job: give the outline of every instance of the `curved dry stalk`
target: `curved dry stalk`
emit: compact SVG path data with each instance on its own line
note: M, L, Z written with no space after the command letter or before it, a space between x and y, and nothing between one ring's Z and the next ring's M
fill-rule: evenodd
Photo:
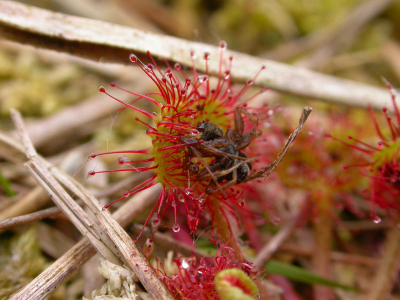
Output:
M372 279L369 291L365 298L365 299L370 300L383 300L387 299L396 281L397 276L400 268L400 233L399 228L395 227L388 231L385 244L385 249L381 259L380 265L376 271L374 278Z
M272 257L272 256L291 235L294 231L296 227L299 223L309 211L309 206L305 203L302 208L298 213L296 217L290 220L286 225L282 227L278 233L274 235L274 237L270 239L268 243L261 249L254 261L254 264L258 267L262 267L266 261Z
M344 48L349 46L355 40L367 23L368 23L375 17L381 13L395 1L393 0L367 0L369 1L364 1L351 12L329 36L327 41L309 54L304 58L297 62L296 65L312 69L317 68L324 64L336 53Z
M123 262L129 265L148 292L155 299L162 299L169 300L173 298L156 275L154 270L133 241L112 216L108 211L104 210L96 198L90 195L87 190L68 175L59 170L37 154L27 133L21 116L17 111L12 109L10 112L29 162L25 164L29 172L42 187L50 194L51 198L82 234L87 237L90 242L103 257L116 264ZM72 198L64 187L82 200L94 214L94 218L88 215Z
M321 202L318 214L318 222L314 223L314 253L312 257L312 270L317 274L326 278L331 278L332 276L331 251L334 238L333 235L333 230L334 222L329 210L323 207ZM327 286L313 285L313 294L315 299L324 300L329 300L334 299L333 289ZM320 199L320 201L330 201L327 199Z
M9 206L5 209L0 212L0 221L2 221L19 216L30 213L39 209L47 205L50 201L49 197L45 190L41 186L35 187L25 195L18 201Z
M57 207L53 207L45 209L36 212L16 217L10 218L0 221L0 232L7 229L12 228L12 227L25 224L40 220L47 218L56 217L61 214L62 214L61 210Z
M35 147L41 147L48 144L51 141L60 137L67 133L73 132L94 121L105 117L116 111L122 105L116 101L113 101L106 97L96 96L83 102L69 107L53 115L30 124L27 131ZM150 82L143 80L137 80L131 88L140 93L150 87ZM128 93L121 96L121 101L129 102L130 96ZM79 119L75 117L79 115ZM16 136L16 132L12 134Z
M308 107L305 107L299 121L299 124L292 134L290 134L286 143L280 152L275 160L266 167L263 169L259 171L249 175L244 182L250 181L255 179L258 178L265 178L269 176L275 168L279 165L289 148L296 138L302 129L305 122L312 111L312 108L307 106Z
M198 55L196 59L196 65L199 70L204 71L205 65L201 55L205 52L209 52L212 57L219 57L219 47L188 41L182 39L154 34L123 26L53 12L10 1L2 0L0 4L0 34L6 39L42 48L55 50L98 61L109 62L127 63L129 52L134 51L139 57L143 57L148 50L156 58L164 58L188 66L192 65L190 51L195 51ZM234 56L231 78L235 82L245 83L257 73L263 64L266 68L258 77L255 84L262 87L268 86L272 89L296 95L354 106L366 107L369 103L376 108L382 108L389 98L386 90L346 80L248 55L227 50L227 56ZM219 59L211 59L208 66L210 75L217 75L219 68Z
M355 254L347 254L349 253L331 251L331 257L330 255L331 260L351 265L351 264L355 265L359 265L369 267L375 269L379 264L379 260L372 257ZM287 252L300 256L311 257L314 255L314 249L310 248L304 248L293 243L283 243L278 248L280 251Z
M171 236L163 233L157 232L153 234L150 228L146 227L142 234L142 239L152 238L154 242L156 251L158 247L159 248L164 250L166 249L179 253L185 256L193 256L193 254L199 257L203 257L208 255L200 250L194 247L187 244L177 240ZM135 224L132 229L133 236L138 236L142 230L143 225Z
M45 298L66 280L76 271L89 259L96 253L95 249L87 238L84 238L37 277L34 279L27 285L9 298L9 300L29 300L33 299L37 300ZM133 197L116 211L113 213L112 217L119 222L121 226L125 227L142 212L149 207L155 204L160 190L160 186L156 185Z

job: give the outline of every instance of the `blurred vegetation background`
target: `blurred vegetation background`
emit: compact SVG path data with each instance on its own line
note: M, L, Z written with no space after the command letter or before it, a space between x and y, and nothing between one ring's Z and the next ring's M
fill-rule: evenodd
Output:
M397 87L400 83L400 1L378 0L202 0L69 0L19 1L20 2L58 12L111 22L153 32L216 45L222 40L226 41L229 49L315 70L323 73L383 87L382 76ZM66 55L37 50L0 40L0 130L12 135L13 129L9 114L10 107L18 109L26 118L34 140L46 131L40 124L48 124L52 117L59 118L70 109L77 117L64 120L69 125L42 139L38 138L37 146L40 152L84 180L86 185L96 190L102 189L128 175L120 173L103 176L101 180L86 180L85 175L90 167L84 164L88 154L119 149L138 149L151 144L142 127L138 128L133 119L138 116L135 112L127 110L115 115L118 105L104 106L97 88L110 82L119 82L135 91L144 93L153 89L141 72L132 67L89 62ZM44 268L45 260L49 262L57 258L79 239L79 234L64 218L35 223L39 238L33 239L34 231L25 232L30 225L17 227L10 231L3 233L0 252L0 262L10 270L18 270L18 280L10 276L0 280L0 299L7 299L7 295L35 276ZM280 104L286 107L312 105L317 119L322 120L343 113L352 118L350 122L361 132L368 117L365 109L349 109L340 105L329 104L270 91L257 99L256 105L267 103L272 106ZM0 211L30 195L36 185L23 168L0 159ZM365 233L353 241L359 251L373 258L380 253L384 230L390 225L384 221L371 232L365 224ZM79 299L84 288L86 296L92 287L83 287L83 275L79 275L68 283L70 290L63 287L54 295L55 299ZM28 244L33 253L20 256L27 261L12 261L9 246L14 243L13 251L22 251L23 245ZM119 167L114 157L103 157L104 166L95 165L97 169L110 169ZM98 114L78 126L79 130L70 124L78 123L80 114L88 114L94 110ZM62 242L54 249L54 242L43 237L44 232L48 235L62 236ZM345 265L336 265L337 273L348 275ZM305 295L309 295L309 288L300 285L295 287ZM356 280L356 271L343 280L351 283ZM17 215L0 213L0 220ZM368 269L365 281L364 287L373 270ZM345 136L349 133L337 130L337 136ZM42 201L41 207L49 207L49 201ZM304 239L308 241L310 233L303 232ZM365 203L362 209L368 213L369 206ZM364 136L368 138L370 131L365 129ZM326 122L327 127L334 127L331 122ZM118 197L118 191L109 197ZM345 221L354 220L345 215ZM298 261L309 265L303 258ZM39 247L45 256L38 253ZM388 92L388 105L391 98ZM270 232L276 229L267 228Z

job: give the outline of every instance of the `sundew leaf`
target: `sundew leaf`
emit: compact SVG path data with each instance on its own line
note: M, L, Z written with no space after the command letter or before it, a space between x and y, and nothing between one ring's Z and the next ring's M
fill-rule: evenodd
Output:
M9 180L8 180L2 176L1 171L0 173L0 186L4 191L6 195L6 196L11 197L15 196L16 194L14 190L12 190Z
M339 288L345 290L353 291L357 291L357 289L353 287L345 285L339 283L318 275L311 272L305 269L295 266L277 261L271 260L266 263L266 272L273 274L280 275L285 277L291 280L310 284L314 284L328 286L334 288Z

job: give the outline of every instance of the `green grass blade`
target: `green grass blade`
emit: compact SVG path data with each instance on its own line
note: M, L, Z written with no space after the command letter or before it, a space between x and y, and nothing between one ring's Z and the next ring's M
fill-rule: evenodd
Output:
M310 284L314 284L328 286L328 287L344 289L344 290L357 291L356 288L345 285L339 283L326 278L322 277L302 268L288 264L277 261L272 260L266 263L266 272L273 274L280 275L285 277L291 280Z

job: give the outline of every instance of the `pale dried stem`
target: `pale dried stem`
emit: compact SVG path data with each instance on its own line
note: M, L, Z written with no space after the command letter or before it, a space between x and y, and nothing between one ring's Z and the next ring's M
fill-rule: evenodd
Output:
M122 228L111 216L107 210L102 209L102 207L95 198L88 193L84 187L80 185L72 178L68 178L68 175L53 167L51 170L53 175L65 186L85 202L85 203L92 211L98 219L103 227L102 227L115 244L126 262L137 275L139 279L149 293L156 299L169 299L170 297L168 292L163 284L158 279L154 271L149 265L146 259L136 246L136 245L126 232Z
M89 300L93 291L97 289L104 284L105 279L101 275L97 270L98 270L99 266L99 258L97 254L87 261L87 263L83 266L82 271L82 277L84 281L84 285L83 296L85 297L89 297Z
M397 40L390 40L382 47L381 56L381 57L387 61L387 65L392 69L398 80L400 79L400 46Z
M197 69L204 71L205 65L201 55L205 52L209 52L215 58L219 57L220 48L200 43L191 42L177 38L153 34L126 27L103 22L55 13L14 2L2 0L0 4L0 34L7 39L43 48L51 49L99 61L126 63L129 52L133 51L143 59L145 52L150 51L155 58L164 58L188 66L192 65L190 51L194 50L197 54L195 61ZM257 79L255 84L262 87L268 86L272 89L304 97L308 97L355 106L366 107L369 103L376 108L382 108L387 101L389 96L386 90L359 83L341 79L307 70L227 50L226 57L230 56L234 57L231 77L233 81L245 83L257 73L263 64L266 68ZM218 59L210 59L209 64L210 75L217 75L219 68ZM113 34L104 34L109 32Z
M396 227L391 228L387 233L384 251L378 270L376 272L374 277L371 281L369 292L365 298L367 300L384 300L388 297L397 278L400 267L400 230Z
M3 221L7 219L17 217L31 212L41 208L49 203L49 197L45 190L42 187L38 186L34 188L28 193L24 196L18 201L7 208L1 211L0 212L0 221Z
M82 103L69 107L56 114L29 125L27 131L35 147L40 147L45 145L54 139L58 139L67 133L76 130L81 130L83 126L113 113L119 108L121 108L121 104L103 95L99 95ZM129 101L131 98L129 94L125 94L121 97L121 101ZM134 84L133 88L140 91L144 90L138 85ZM15 131L12 135L16 136Z
M330 258L331 260L348 264L361 265L373 268L376 268L379 264L379 260L366 256L345 253L332 251ZM282 251L292 253L296 255L308 257L312 257L314 254L314 249L301 247L295 244L288 243L284 243L279 246L279 251Z
M329 211L321 207L318 216L318 221L314 225L314 254L312 257L313 271L317 274L323 277L327 278L331 278L331 255L333 236L333 221ZM332 289L326 286L314 285L313 288L313 292L315 299L324 300L329 300L334 299L334 297ZM325 199L320 199L320 201L330 201ZM320 205L327 205L326 202Z
M27 195L25 200L21 200L7 209L0 211L0 231L11 228L15 226L21 225L47 218L53 218L62 214L61 210L57 207L53 207L37 211L37 212L21 215L21 214L36 210L40 206L36 205L28 206L36 202L37 202L36 197L29 197ZM92 192L97 197L106 197L129 187L134 186L139 182L142 182L149 178L150 172L145 172L143 173L135 174L115 184L106 190L102 191ZM41 190L44 196L48 199L48 194L40 187L36 188Z
M264 57L274 60L289 60L304 53L310 49L314 49L314 54L324 49L329 45L333 45L333 51L328 50L328 55L330 56L341 47L350 42L360 31L365 25L378 15L394 1L392 0L372 0L370 1L364 1L352 11L349 11L345 17L339 19L332 25L328 25L323 27L319 30L306 36L290 41L275 48L263 54ZM339 39L339 48L334 43Z
M308 209L309 209L308 205L303 205L302 209L298 212L297 216L288 221L279 231L274 237L270 239L268 243L261 249L254 260L254 264L258 267L262 267L266 261L270 259L272 256L279 248L291 235L294 231L299 222L304 218L304 214L306 214Z
M25 161L26 158L24 149L23 148L20 143L17 142L12 138L1 132L0 133L0 157L12 162L16 164L20 164Z
M97 252L95 250L87 238L85 238L77 244L27 285L12 296L11 296L9 300L37 300L45 298L66 280L88 260ZM125 227L142 212L147 208L151 206L156 202L161 187L157 185L133 197L116 211L112 216L114 218L119 222L121 226Z
M296 138L302 129L305 122L312 111L312 107L305 107L299 121L299 124L292 134L291 133L283 148L282 149L275 160L265 168L259 171L249 175L244 182L254 180L254 179L263 177L265 178L269 176L275 168L279 165L289 148Z
M109 212L103 209L98 200L89 194L84 187L49 163L42 158L38 156L28 136L23 123L22 118L17 111L11 109L11 115L17 129L18 134L26 151L29 161L26 165L30 173L41 186L50 194L52 199L83 235L85 235L100 254L111 262L119 264L121 260L128 264L135 272L142 283L153 298L158 299L172 299L168 291L155 274L148 262L132 240L122 228L111 216ZM92 220L88 214L79 206L63 188L62 185L66 187L73 193L85 202L88 207L94 214L97 219ZM100 221L101 227L96 221Z
M384 219L379 223L378 224L368 219L364 220L350 221L344 221L343 224L344 228L345 228L350 231L358 231L356 232L364 231L368 231L385 230L393 227L393 220L388 219Z
M161 28L168 33L177 36L176 28L177 26L175 22L170 21L175 18L172 10L161 3L156 1L140 0L130 1L120 0L116 0L120 6L121 6L127 11L132 12L136 12L143 16L154 24ZM141 29L139 28L135 26L135 28Z
M61 230L60 230L53 226L47 224L43 222L38 222L35 226L37 233L37 240L40 246L41 250L48 255L55 259L59 258L76 244L76 241L69 236Z
M99 252L107 259L117 264L120 264L120 260L114 255L111 241L105 238L103 233L98 225L92 221L88 215L83 210L51 175L49 171L43 163L35 156L30 158L30 163L26 164L28 171L43 188L49 193L51 198L82 234L87 237Z
M188 257L194 254L198 257L203 257L207 254L197 249L193 246L189 246L188 244L181 242L170 236L159 232L157 232L153 235L150 228L146 227L146 228L143 232L142 237L147 238L152 238L154 242L156 251L158 247L163 250L165 255L165 249L171 250L176 253L180 253ZM142 229L142 225L135 224L133 228L133 235L138 235Z
M57 6L64 8L63 11L71 12L73 14L95 19L108 21L135 27L139 29L154 32L162 32L159 28L152 23L145 17L141 16L140 11L132 9L128 11L116 1L109 1L105 2L100 5L96 0L72 0L68 1L56 0ZM123 1L127 3L131 1Z
M328 40L305 58L295 64L306 68L314 69L319 67L322 65L331 57L336 53L347 46L352 43L360 32L370 20L374 18L395 1L392 0L368 0L363 2L351 12L335 31L330 35Z
M291 220L280 229L278 233L274 235L274 236L260 251L254 261L254 264L258 267L262 267L266 261L270 259L274 253L278 250L282 243L288 239L293 232L296 227L298 223L298 219L296 218Z

